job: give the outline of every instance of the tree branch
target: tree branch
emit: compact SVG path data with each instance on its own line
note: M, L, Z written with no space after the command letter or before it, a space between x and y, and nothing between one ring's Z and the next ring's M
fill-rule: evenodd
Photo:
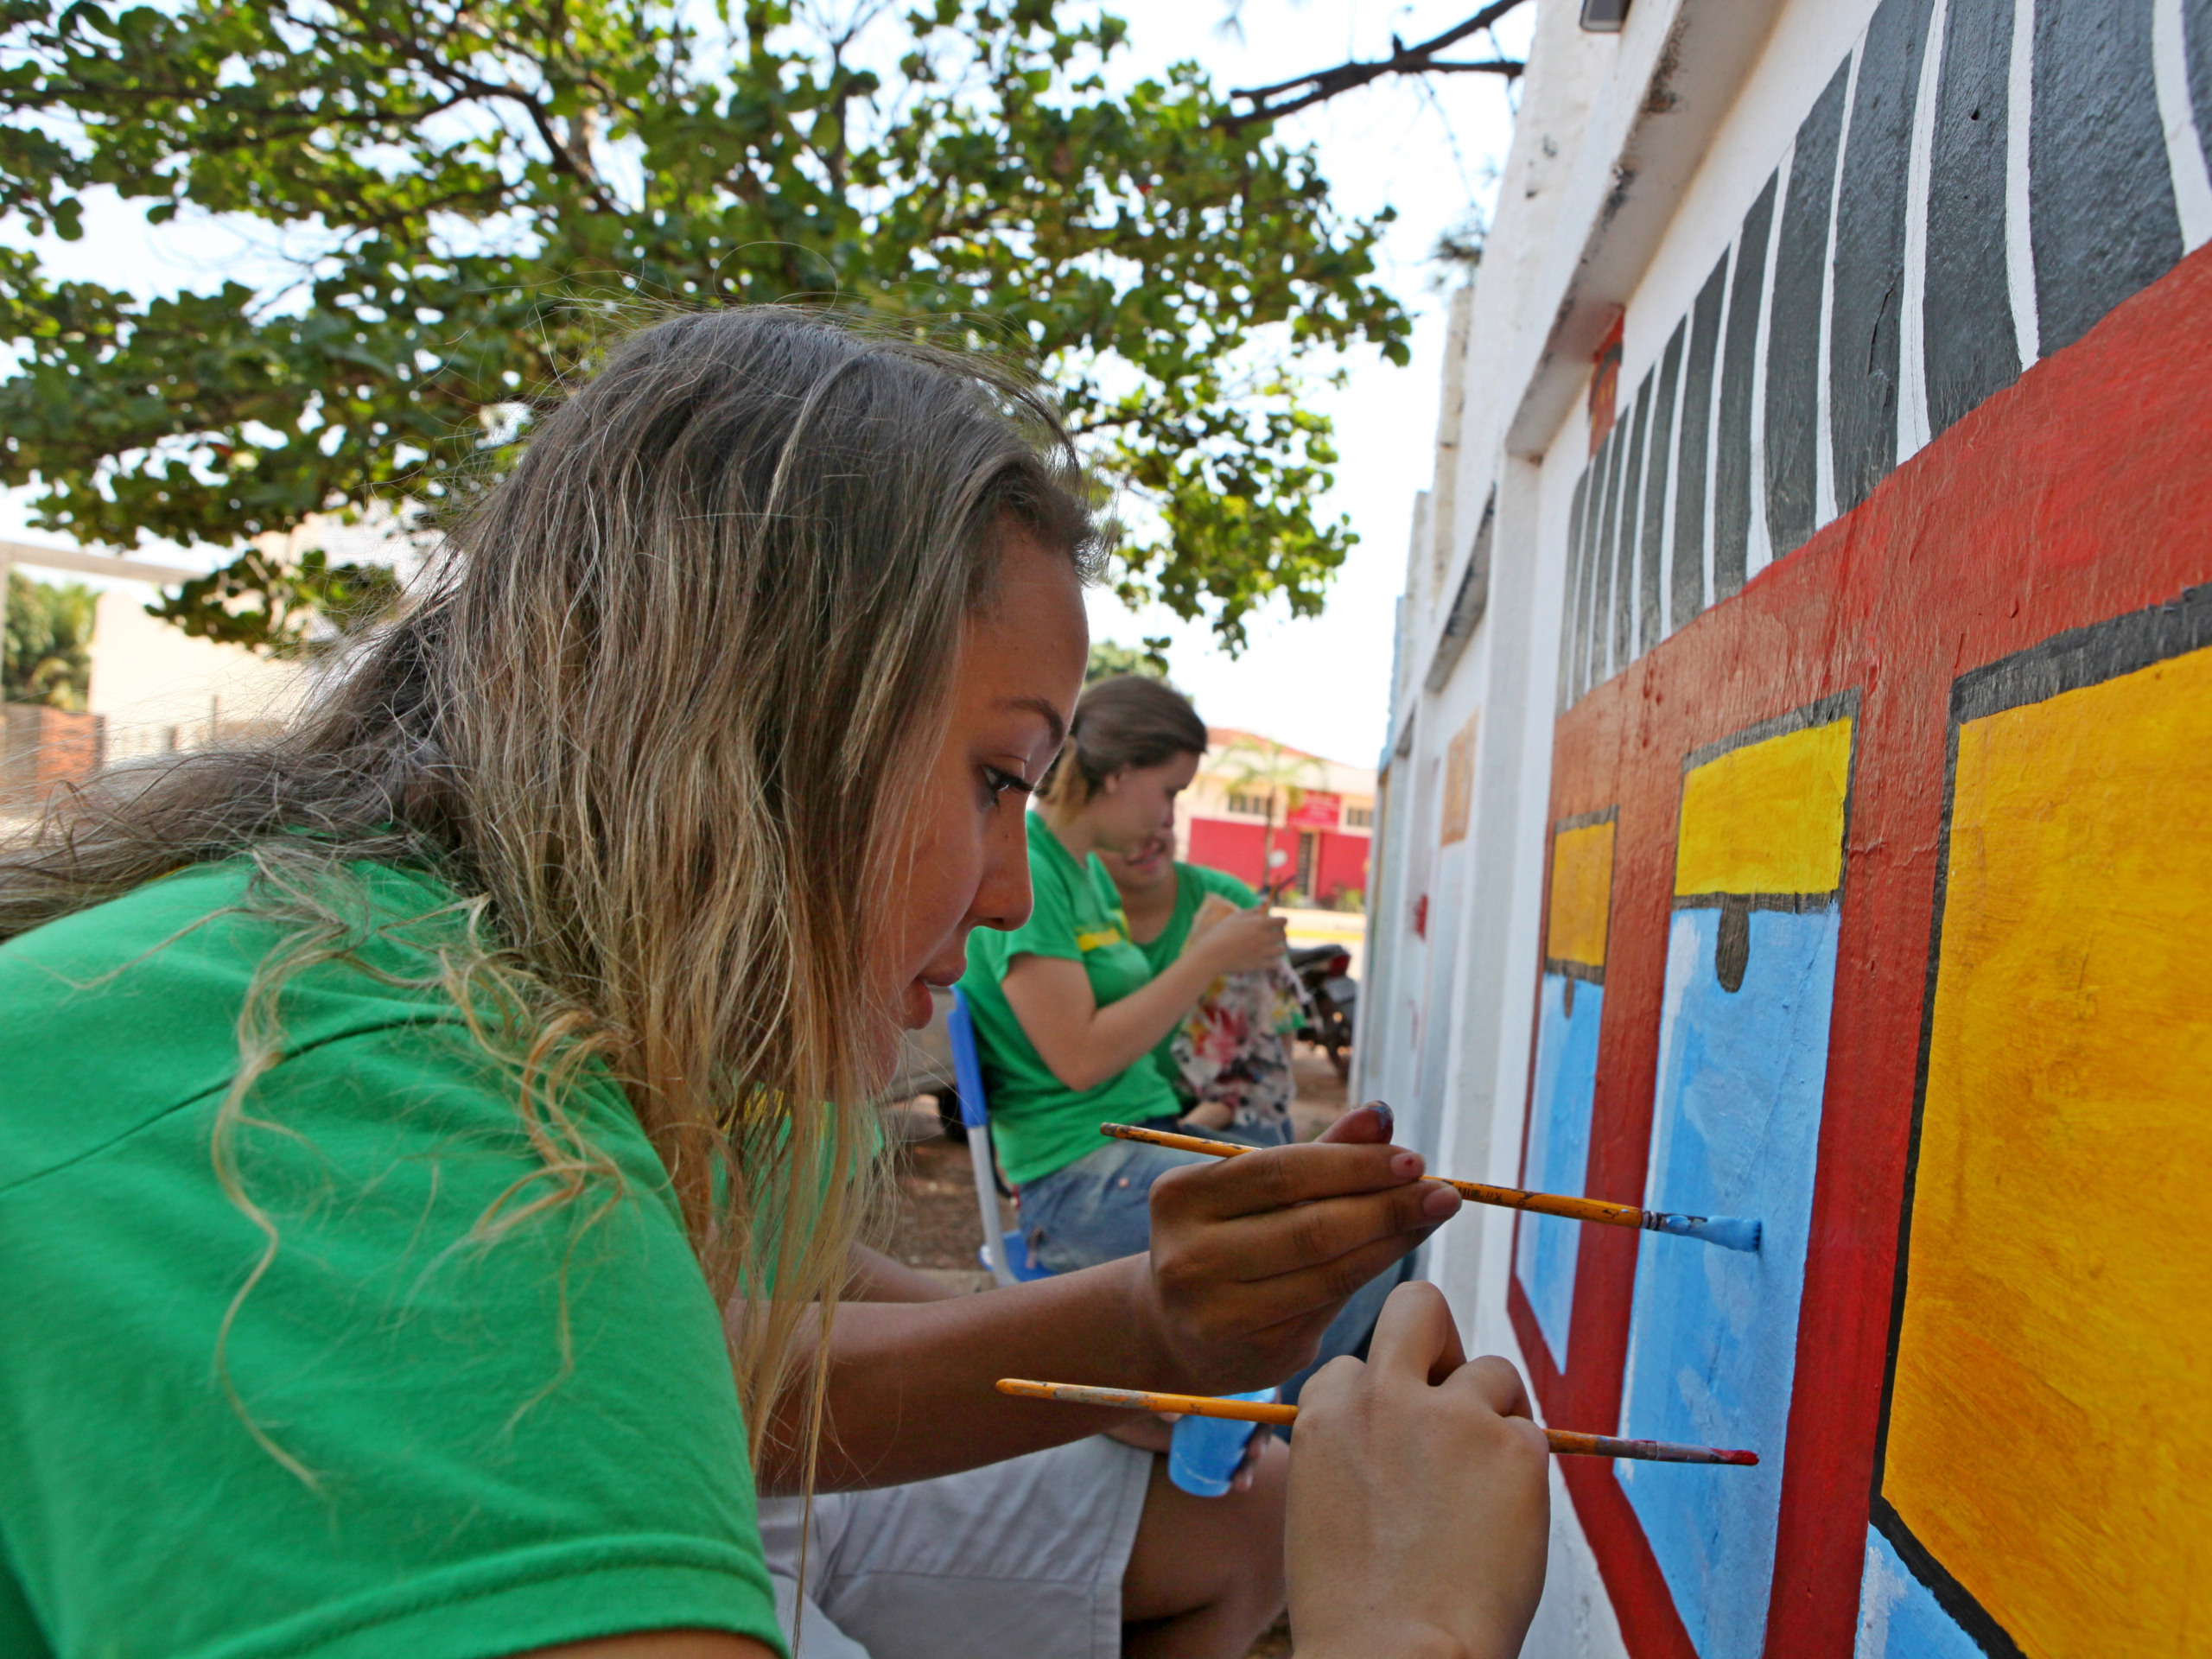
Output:
M1252 123L1271 121L1390 75L1440 73L1483 73L1516 79L1525 71L1525 63L1515 60L1447 60L1438 55L1467 36L1488 29L1526 0L1494 0L1471 17L1424 41L1408 46L1392 35L1393 54L1386 59L1351 61L1266 86L1230 91L1230 99L1249 100L1250 108L1220 118L1213 125L1233 132Z

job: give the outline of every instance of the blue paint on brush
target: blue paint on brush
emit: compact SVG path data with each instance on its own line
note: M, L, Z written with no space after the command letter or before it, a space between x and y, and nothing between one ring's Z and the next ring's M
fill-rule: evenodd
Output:
M1733 1250L1755 1252L1759 1249L1763 1230L1758 1219L1726 1217L1709 1217L1659 1212L1648 1212L1645 1224L1649 1230L1699 1240Z

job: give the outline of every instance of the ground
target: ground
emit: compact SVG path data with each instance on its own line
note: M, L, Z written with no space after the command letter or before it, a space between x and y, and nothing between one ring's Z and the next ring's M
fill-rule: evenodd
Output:
M966 1146L940 1136L915 1141L910 1147L899 1174L898 1205L890 1243L892 1253L906 1262L966 1290L982 1290L990 1282L979 1263L982 1233ZM1299 1094L1292 1113L1300 1140L1316 1137L1348 1107L1345 1087L1320 1052L1298 1044L1294 1061ZM1255 1644L1247 1659L1289 1659L1292 1650L1287 1623L1280 1622ZM1013 1212L1001 1202L1003 1220L1010 1227Z

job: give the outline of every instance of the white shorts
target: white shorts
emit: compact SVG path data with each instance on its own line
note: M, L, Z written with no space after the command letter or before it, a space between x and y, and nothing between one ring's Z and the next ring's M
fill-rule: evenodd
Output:
M1154 1455L1102 1435L938 1479L868 1491L818 1495L813 1502L806 1549L804 1618L799 1621L795 1659L1117 1659L1122 1650L1122 1584L1143 1509ZM809 1524L801 1498L763 1498L759 1507L764 1548L787 1639L801 1602L798 1579L801 1528Z

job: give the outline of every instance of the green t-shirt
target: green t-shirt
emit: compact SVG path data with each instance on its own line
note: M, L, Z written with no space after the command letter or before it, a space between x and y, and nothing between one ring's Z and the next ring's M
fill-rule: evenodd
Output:
M1197 913L1209 893L1217 893L1243 909L1258 905L1258 895L1234 876L1209 867L1179 862L1174 865L1177 887L1176 902L1166 926L1153 940L1138 944L1155 976L1179 957ZM1154 1062L1180 1100L1187 1095L1173 1052L1176 1032L1172 1030L1153 1051ZM1094 868L1109 893L1119 898L1102 865L1094 861Z
M1017 1185L1047 1175L1103 1146L1097 1126L1109 1122L1140 1122L1178 1115L1178 1101L1154 1065L1143 1061L1086 1091L1071 1092L1051 1072L1020 1027L1004 995L1002 982L1015 958L1031 955L1081 962L1098 1007L1109 1005L1147 983L1153 973L1142 950L1130 942L1119 900L1095 857L1078 864L1039 815L1032 813L1027 826L1033 908L1028 921L1009 933L978 927L969 938L967 971L959 983L971 1010L984 1077L993 1143L1008 1180Z
M238 1306L219 1370L218 1333L264 1241L216 1180L209 1132L238 1064L237 1023L249 978L281 933L268 918L242 912L249 868L237 861L186 870L0 945L0 1653L31 1659L114 1655L467 1659L643 1630L690 1626L749 1635L781 1652L721 1324L653 1152L613 1079L593 1073L570 1099L577 1125L621 1174L485 1243L466 1238L491 1203L542 1195L510 1086L471 1041L450 999L390 982L435 972L434 944L454 935L450 892L419 875L357 866L362 959L304 969L283 990L283 1059L254 1084L236 1141L244 1191L277 1230L278 1254ZM314 1473L311 1488L255 1440L255 1428Z

